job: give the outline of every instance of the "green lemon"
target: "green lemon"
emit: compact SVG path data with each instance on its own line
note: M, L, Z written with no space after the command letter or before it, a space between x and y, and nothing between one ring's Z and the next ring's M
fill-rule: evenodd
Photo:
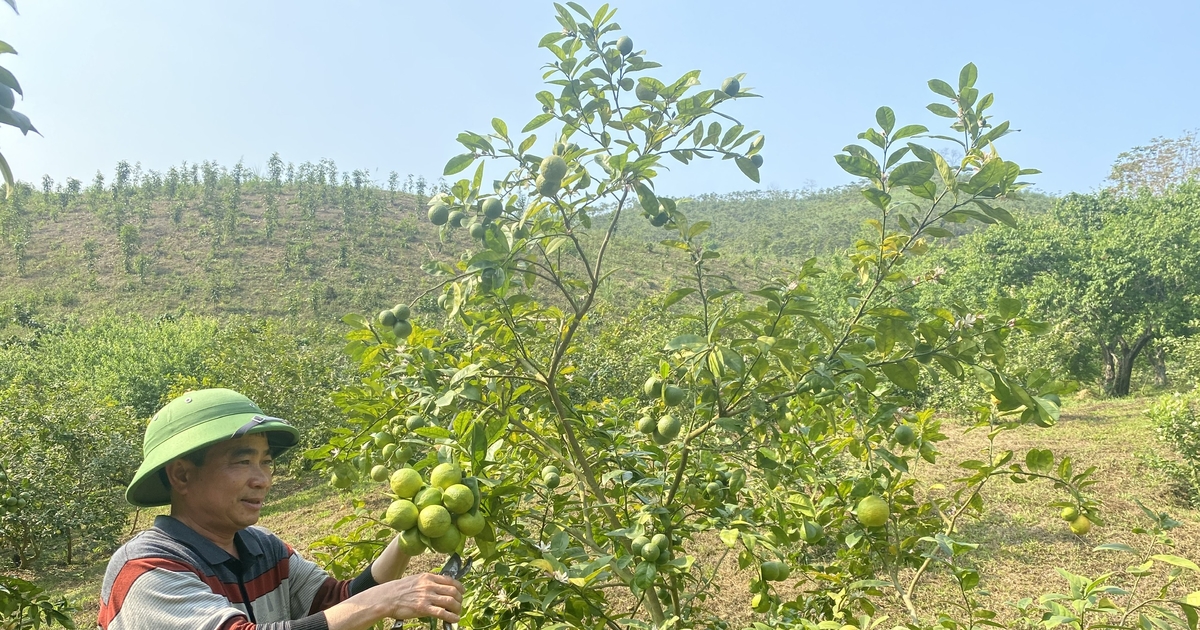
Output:
M386 466L380 464L373 467L370 472L370 476L373 481L380 482L387 481L389 476L388 470Z
M398 448L397 444L392 443L384 445L381 451L381 455L384 461L390 461L393 456L396 452Z
M627 56L633 51L633 43L631 38L627 36L621 36L616 43L616 47L621 56Z
M734 77L729 77L722 84L721 89L726 95L732 97L737 95L740 90L740 82Z
M408 499L414 497L424 484L420 474L416 470L406 467L393 472L390 478L390 486L393 493L400 498Z
M639 419L636 426L638 431L644 434L650 434L654 432L656 428L656 420L650 416L644 416L640 419Z
M856 518L863 525L867 527L879 527L885 525L890 515L890 510L888 504L881 498L875 495L869 495L859 502L856 509Z
M640 556L642 548L649 544L651 542L649 537L643 536L638 536L631 542L631 549L634 554Z
M477 511L473 512L468 512L457 517L455 524L458 529L464 536L473 537L482 532L485 527L486 522L482 514Z
M1079 536L1085 535L1092 529L1092 523L1086 516L1080 515L1070 523L1070 530L1075 534Z
M663 389L663 399L665 404L669 407L677 406L682 402L685 396L685 391L680 387L673 385L666 385Z
M428 212L428 219L432 224L440 226L445 224L448 222L450 210L445 204L439 203L431 206Z
M435 539L444 535L451 529L452 521L450 513L441 505L428 505L420 510L417 523L420 532L431 539Z
M760 564L760 570L763 580L769 582L778 581L780 578L780 567L781 563L777 561L767 561Z
M556 473L552 473L547 475L543 475L542 480L546 487L551 490L556 489L560 485L561 481L560 475Z
M659 432L656 427L656 429L651 436L653 441L660 446L664 446L668 444L672 441L672 438L667 437Z
M470 488L462 484L456 484L450 486L443 491L443 504L452 514L463 514L471 510L474 505L475 498L473 493Z
M472 223L469 227L469 233L471 237L476 240L483 240L486 236L487 230L486 226L480 223Z
M669 441L678 436L682 427L681 421L677 418L671 415L666 415L659 419L656 425L657 432Z
M485 217L490 220L497 219L503 212L503 203L497 198L492 197L484 200L481 205L481 209Z
M824 531L823 527L820 523L813 521L805 521L800 532L800 536L803 541L810 544L814 544L820 541L824 536Z
M406 499L399 499L391 503L388 508L384 517L383 522L396 530L403 531L410 529L416 524L420 512L414 503Z
M379 324L385 327L391 327L395 324L396 318L394 314L391 310L382 310L377 317Z
M430 484L433 486L444 490L450 486L458 484L462 481L462 473L461 469L457 464L449 463L441 463L436 466L431 473Z
M764 164L764 159L761 154L756 154L750 157L751 162L756 168L760 168Z
M669 540L666 535L661 533L659 534L655 534L650 540L651 544L655 545L661 551L666 551L669 547Z
M548 181L561 181L567 172L567 165L561 156L551 155L542 160L539 169L539 174Z
M390 433L385 431L372 434L373 441L376 447L381 449L388 445L394 444L395 440L394 436Z
M397 320L406 320L410 318L411 314L411 310L409 306L404 304L397 304L391 309Z
M1073 521L1078 518L1080 514L1077 508L1073 506L1069 506L1062 509L1060 515L1063 520L1068 521Z
M418 528L413 527L399 534L399 549L407 556L415 556L419 555L425 551L425 545L420 537Z
M441 489L434 487L425 487L418 492L413 498L414 503L421 509L432 506L442 506L443 494Z
M431 547L436 551L443 553L453 553L459 548L464 538L463 534L455 527L449 527L442 536L436 537L431 537Z
M659 398L662 394L662 381L656 376L652 376L647 379L643 387L643 390L646 395L652 398Z
M899 444L905 446L911 445L915 441L916 436L911 426L905 424L901 424L896 427L893 436L894 440Z
M406 421L405 426L410 430L414 430L422 428L426 426L426 422L424 417L420 415L412 415Z
M393 332L397 340L405 340L410 336L413 330L412 326L407 320L399 319L393 326Z
M552 465L548 465L543 467L541 471L541 475L544 476L551 474L559 474L560 472L557 466Z
M550 197L555 195L561 187L561 180L551 180L539 175L535 181L535 186L538 192L543 196Z
M640 551L640 554L643 559L649 562L653 562L657 560L661 552L660 548L651 542L643 546Z

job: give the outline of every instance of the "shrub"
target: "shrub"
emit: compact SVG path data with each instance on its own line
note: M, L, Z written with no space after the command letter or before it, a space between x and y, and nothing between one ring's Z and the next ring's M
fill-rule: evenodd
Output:
M1157 437L1177 455L1179 459L1157 456L1153 457L1153 465L1169 474L1176 482L1181 493L1192 506L1200 506L1200 393L1194 392L1188 394L1178 393L1162 396L1145 412L1154 424Z

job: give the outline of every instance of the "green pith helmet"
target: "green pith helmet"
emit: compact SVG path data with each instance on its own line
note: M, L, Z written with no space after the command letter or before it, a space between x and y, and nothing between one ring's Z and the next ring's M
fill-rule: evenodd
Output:
M258 406L245 396L231 390L215 388L188 392L174 399L160 410L151 420L146 430L143 445L143 461L126 492L126 500L134 506L148 507L170 504L170 489L163 482L159 472L166 464L190 452L227 440L247 435L266 433L274 456L299 442L299 432L282 419L266 416Z

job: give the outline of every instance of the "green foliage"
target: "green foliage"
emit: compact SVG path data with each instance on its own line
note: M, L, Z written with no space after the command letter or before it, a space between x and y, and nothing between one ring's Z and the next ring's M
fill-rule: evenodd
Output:
M495 531L476 538L477 554L488 566L471 590L464 621L482 627L622 626L688 627L722 625L709 608L713 576L727 562L747 571L755 607L774 628L872 616L887 597L920 625L941 608L916 596L933 567L947 567L965 596L966 607L941 613L943 628L970 627L987 616L974 595L981 580L966 557L976 544L961 539L958 520L984 512L983 489L994 480L1048 481L1067 494L1062 500L1100 524L1097 503L1086 494L1093 472L1047 450L1031 449L1022 460L997 440L1010 429L1057 420L1059 383L1042 370L1014 376L1004 368L1009 338L1045 329L1012 300L984 312L947 303L920 309L910 296L943 275L920 262L932 244L954 236L947 223L1016 223L1000 203L1024 186L1022 168L997 156L994 145L1009 129L990 120L991 94L979 98L973 64L964 68L956 91L938 80L929 85L955 104L929 107L950 117L964 156L953 164L916 140L926 128L896 125L892 109L879 108L876 127L859 134L871 147L850 144L836 160L865 183L861 191L875 215L836 275L810 260L751 290L742 290L715 271L723 253L708 246L712 223L696 219L653 186L662 159L722 155L754 180L762 138L736 121L711 120L727 99L750 96L739 84L736 96L699 86L698 70L668 83L646 74L659 66L638 53L621 54L608 7L593 15L574 4L556 7L561 28L540 42L553 55L539 113L522 130L523 135L554 123L549 148L567 167L533 153L538 137L510 138L507 123L493 119L493 134L461 133L466 152L449 160L445 173L473 172L432 201L488 228L454 265L432 260L424 268L438 280L410 302L422 303L435 292L442 313L417 312L409 335L400 338L361 315L348 315L347 352L362 368L362 381L334 396L351 423L311 456L344 473L385 461L371 435L386 429L415 451L417 469L456 460L481 481L482 507ZM683 270L661 302L634 309L601 333L588 322L606 317L595 298L610 276L612 235L642 216ZM914 471L937 457L942 425L916 391L946 379L965 379L991 400L978 402L975 426L989 431L988 459L961 462L966 474L947 496L921 492ZM376 549L389 535L360 504L352 533L327 540L348 549ZM773 582L791 569L804 576L805 590L784 598ZM887 504L886 519L855 515L871 494ZM371 554L347 551L329 559L345 574ZM694 553L716 533L728 550L716 558ZM478 217L483 200L498 198L505 206L500 218ZM485 163L499 161L513 170L485 179ZM615 347L587 340L629 338ZM900 424L913 432L894 442Z
M350 369L320 329L273 321L238 319L224 323L210 318L187 316L154 319L105 317L87 325L43 321L26 309L10 307L24 332L0 347L0 429L7 438L0 462L25 504L0 513L0 549L16 554L27 567L47 550L67 559L109 549L122 533L129 510L122 493L141 459L142 432L149 417L174 395L195 387L225 386L244 392L271 413L288 419L301 429L309 445L323 442L336 411L327 394L345 382Z
M1160 397L1144 412L1154 424L1157 436L1182 462L1173 457L1156 457L1153 464L1164 470L1174 478L1183 496L1193 505L1200 505L1200 392L1194 391L1188 394L1171 394Z
M977 305L1015 298L1022 299L1072 333L1071 345L1059 348L1063 364L1083 379L1098 374L1103 390L1117 396L1128 395L1134 362L1151 343L1162 337L1188 337L1193 331L1197 305L1192 297L1200 290L1200 227L1200 186L1188 183L1160 196L1116 197L1109 194L1071 195L1056 202L1049 215L1024 217L1020 228L999 226L962 238L962 245L947 258L959 270L951 277L948 292L972 297Z
M1175 545L1169 532L1183 524L1164 513L1156 513L1137 503L1148 525L1133 528L1133 533L1146 540L1147 548L1139 549L1124 543L1104 543L1093 550L1132 555L1137 560L1122 571L1107 572L1094 578L1075 574L1060 568L1057 573L1068 583L1069 593L1046 593L1037 599L1023 598L1014 605L1028 626L1037 625L1048 630L1063 627L1079 630L1103 629L1126 630L1144 630L1150 628L1195 628L1200 621L1200 591L1177 596L1178 587L1200 574L1200 567L1192 560L1170 553ZM1129 586L1117 586L1122 581Z
M0 575L0 628L19 630L32 629L57 625L73 630L76 626L70 615L76 609L62 597L54 598L46 594L42 589L27 581L18 578Z

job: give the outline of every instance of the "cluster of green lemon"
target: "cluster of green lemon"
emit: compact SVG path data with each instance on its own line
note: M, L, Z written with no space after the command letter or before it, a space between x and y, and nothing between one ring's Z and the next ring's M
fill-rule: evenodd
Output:
M548 489L553 490L557 488L561 482L560 471L556 466L548 465L541 470L541 478L543 483Z
M661 445L668 444L681 434L682 424L680 419L668 413L656 419L651 414L648 408L646 414L639 419L636 426L639 432L650 436L655 443ZM644 393L652 399L661 400L665 407L675 407L682 403L685 396L685 390L673 384L665 384L658 376L651 376L646 382L643 389Z
M399 444L395 436L407 430L413 430L426 426L428 422L424 416L414 415L406 419L396 416L383 430L371 435L372 439L362 444L362 453L354 458L348 463L341 463L334 467L331 476L331 485L341 489L349 488L360 474L368 477L375 481L386 481L391 470L396 467L405 465L412 459L413 453L411 446Z
M391 328L397 340L407 339L413 330L409 320L411 313L410 306L403 304L397 304L393 308L381 311L377 317L379 324L386 328Z
M673 557L671 539L665 534L659 533L649 537L644 535L633 538L631 545L632 553L646 561L660 564L670 561Z
M477 535L486 528L486 520L480 510L480 495L478 483L474 478L464 478L460 466L452 463L441 463L432 469L428 485L417 470L410 467L401 468L390 475L389 484L394 498L381 521L400 532L399 543L403 554L414 556L424 552L427 547L441 553L450 553L461 550L466 539Z
M13 511L21 509L27 506L32 499L32 494L27 491L18 492L8 487L8 475L4 470L0 469L0 490L4 496L0 496L0 514L9 511Z

